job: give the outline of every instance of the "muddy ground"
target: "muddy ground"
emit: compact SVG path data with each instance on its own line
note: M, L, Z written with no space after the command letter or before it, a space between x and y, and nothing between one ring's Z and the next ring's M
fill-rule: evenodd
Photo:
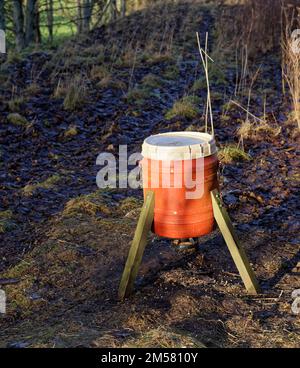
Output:
M267 127L251 130L243 141L247 159L222 159L220 181L223 198L263 290L259 296L247 295L219 231L200 239L198 251L178 252L170 241L151 235L137 282L136 293L123 303L117 300L118 285L142 203L142 190L97 189L95 178L99 168L96 164L96 156L103 151L118 153L118 144L127 144L130 152L140 151L142 142L148 135L166 131L195 130L203 131L206 90L203 84L196 90L194 82L203 75L195 34L198 30L203 41L206 30L210 32L212 46L217 33L215 25L218 9L209 5L203 6L194 1L142 11L112 25L95 30L85 37L69 42L58 50L38 51L22 57L12 54L1 63L0 112L0 284L7 294L7 313L0 316L0 347L121 347L132 346L191 347L295 347L300 345L300 316L292 313L292 292L300 287L299 270L299 172L298 139L295 123L289 120L289 107L287 95L282 95L280 60L276 54L258 55L251 65L263 65L252 91L251 112L257 116L263 116L263 96L267 94L266 111ZM218 64L212 77L213 108L215 120L215 134L219 148L239 141L238 130L245 118L245 112L235 106L225 106L235 92L235 61L231 54L222 53L214 55ZM195 118L176 116L168 121L164 114L184 95L199 96L201 109ZM66 104L66 90L76 75L84 76L82 95L74 108ZM92 71L94 65L105 65L105 71ZM244 104L248 93L240 93L239 101ZM167 21L162 15L168 13Z

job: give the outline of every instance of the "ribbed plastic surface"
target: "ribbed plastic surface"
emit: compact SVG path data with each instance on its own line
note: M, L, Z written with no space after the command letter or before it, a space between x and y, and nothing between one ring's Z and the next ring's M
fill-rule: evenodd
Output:
M143 157L155 160L184 160L195 159L212 155L217 151L214 138L209 134L197 132L174 132L170 133L166 133L150 136L143 142L142 153Z
M152 136L146 139L143 148L143 154L144 158L142 162L144 194L149 190L155 191L155 205L153 231L159 236L176 239L198 237L210 233L214 228L214 219L211 198L210 194L211 190L218 188L218 180L217 176L218 168L218 161L214 139L210 135L201 133L191 134L189 131L188 135L170 133L163 135ZM203 174L196 184L199 186L203 185L203 193L200 198L188 199L186 193L195 189L186 188L184 178L182 178L182 184L180 188L175 183L174 171L178 170L178 157L189 157L183 153L187 147L190 153L190 158L181 159L180 167L180 171L184 172L184 167L187 163L191 171L190 176L196 179L196 168L199 167L200 159L203 170ZM164 178L166 173L165 160L170 161L170 184L168 188L163 187ZM197 157L198 153L194 156L195 150L189 149L194 146L198 146L202 147L202 156ZM167 148L170 150L161 152L161 148ZM206 156L209 148L211 154ZM153 148L156 142L158 149ZM153 146L149 150L149 145ZM203 143L199 140L202 139Z

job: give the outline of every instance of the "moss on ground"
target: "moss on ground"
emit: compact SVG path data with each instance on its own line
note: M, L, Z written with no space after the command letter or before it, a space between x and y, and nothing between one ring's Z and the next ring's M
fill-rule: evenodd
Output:
M13 218L13 214L11 210L7 210L3 211L0 211L0 234L8 231L13 229L15 226L15 224Z
M29 125L29 123L27 119L18 113L10 113L7 117L8 122L14 125L21 126L25 126Z
M58 184L61 179L60 175L56 174L55 174L51 176L44 181L39 183L31 184L26 185L23 189L24 194L27 195L31 195L35 192L34 191L40 188L45 189L50 189L54 188L56 184Z

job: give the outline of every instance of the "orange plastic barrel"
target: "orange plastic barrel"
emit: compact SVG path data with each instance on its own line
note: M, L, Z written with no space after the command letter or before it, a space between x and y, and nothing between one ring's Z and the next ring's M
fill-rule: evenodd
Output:
M149 190L155 191L155 199L153 232L160 236L174 239L178 239L198 237L210 233L214 228L214 219L210 192L218 187L218 164L216 144L214 139L210 134L195 132L175 132L155 135L149 137L144 141L142 152L143 157L142 164L144 197ZM191 188L191 182L186 183L185 177L190 178L196 187Z

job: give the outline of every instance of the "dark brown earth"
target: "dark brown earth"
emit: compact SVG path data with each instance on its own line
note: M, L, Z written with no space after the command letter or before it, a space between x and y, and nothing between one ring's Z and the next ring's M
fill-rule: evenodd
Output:
M203 40L206 30L213 34L214 21L218 14L215 8L199 6L195 1L154 8L94 31L83 39L71 41L59 50L34 52L19 60L15 57L1 64L0 111L0 225L0 282L7 295L7 314L1 315L0 346L34 347L177 346L242 347L300 347L300 319L291 310L293 290L300 288L299 267L299 162L296 126L289 118L288 96L281 95L280 61L276 55L258 55L252 66L263 65L252 92L251 113L262 117L263 95L268 94L266 110L268 129L252 130L244 142L245 151L250 155L250 160L222 161L220 179L223 198L264 292L257 296L247 295L224 242L218 231L199 240L199 249L194 252L178 252L168 240L151 235L137 282L136 294L121 304L117 299L117 288L142 203L142 190L97 189L95 179L99 167L95 165L97 155L103 151L117 152L119 144L128 144L130 152L140 151L142 142L148 135L166 131L203 130L204 121L203 110L192 120L182 117L166 120L163 116L176 100L190 93L193 82L203 73L198 55L195 32L199 31ZM213 105L216 137L219 148L239 140L237 132L246 114L237 107L231 107L224 116L223 106L233 94L235 85L234 57L220 51L214 55L219 71L212 78ZM85 78L86 98L74 109L68 110L63 106L64 98L54 96L57 85L79 74ZM127 92L130 88L145 89L143 78L151 72L161 81L145 93L129 98ZM108 65L110 83L99 85L100 78L91 76L92 65ZM9 113L19 113L28 123L16 124L9 121ZM194 92L200 99L201 106L205 106L206 89ZM22 96L21 102L12 105L13 96ZM242 95L239 100L245 105Z

